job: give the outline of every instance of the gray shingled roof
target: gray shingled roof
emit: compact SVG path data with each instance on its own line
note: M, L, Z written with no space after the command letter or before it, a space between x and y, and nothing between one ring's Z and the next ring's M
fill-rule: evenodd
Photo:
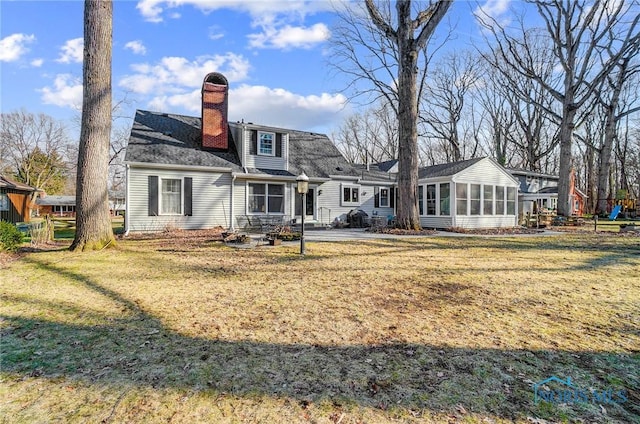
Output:
M228 152L205 150L201 149L201 118L139 110L136 113L134 122L126 151L125 161L131 162L193 166L203 166L223 168L229 168L233 171L242 171L231 133L229 133L230 148Z
M37 189L26 184L12 180L3 175L0 175L0 188L12 190L26 191L30 192L37 191Z
M230 168L235 172L243 172L230 130L230 152L205 150L201 148L201 118L137 110L124 161L154 164L172 164L192 166L205 166ZM310 177L327 178L331 175L358 176L359 172L348 163L326 135L294 130L278 129L289 134L289 170L246 169L249 174L280 176L297 176L303 171ZM230 128L237 124L229 123Z
M76 203L76 196L49 195L41 198L36 199L36 204L42 206L50 206L67 205L74 206Z
M461 161L442 164L435 165L422 168L419 169L419 179L428 178L450 176L454 175L460 172L483 159L485 158L475 158Z

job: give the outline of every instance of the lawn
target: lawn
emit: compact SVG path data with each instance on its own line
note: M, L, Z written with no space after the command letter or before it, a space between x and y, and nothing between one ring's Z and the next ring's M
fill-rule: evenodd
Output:
M296 245L245 249L228 248L214 238L179 232L150 239L120 240L116 248L90 253L72 253L64 249L30 252L1 261L2 365L0 375L0 422L305 422L328 423L439 422L491 423L514 422L640 422L640 238L610 235L568 234L554 237L436 238L307 244L307 257L300 258ZM555 403L534 401L534 384L551 376L570 380L581 391L615 394L609 401Z

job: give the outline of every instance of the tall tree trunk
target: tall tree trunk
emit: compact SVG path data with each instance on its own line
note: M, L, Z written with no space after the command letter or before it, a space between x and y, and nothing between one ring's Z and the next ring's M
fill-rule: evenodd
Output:
M418 159L417 136L418 109L417 104L417 52L413 44L413 31L410 12L411 2L405 2L399 1L397 5L398 13L398 48L400 55L398 73L398 92L399 146L399 167L398 180L399 198L397 212L397 225L402 228L411 229L420 229L420 224L417 203Z
M77 226L75 238L71 246L71 250L95 250L114 244L114 239L108 205L108 171L112 105L111 68L112 46L112 13L113 5L110 0L85 0L84 23L83 102L77 176L76 211L76 220Z
M570 177L572 165L572 141L575 124L575 120L576 110L570 102L566 102L563 106L563 117L560 130L560 151L557 213L561 216L569 216L571 212L570 201Z

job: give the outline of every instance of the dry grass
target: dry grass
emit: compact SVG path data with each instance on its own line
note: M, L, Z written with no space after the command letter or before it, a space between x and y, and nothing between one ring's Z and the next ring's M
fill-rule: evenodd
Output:
M308 257L299 258L296 247L236 249L223 246L214 236L189 237L164 234L157 238L120 241L117 249L77 255L63 250L24 253L19 259L2 262L2 367L0 393L0 422L25 422L334 422L517 422L538 421L632 422L640 420L640 249L637 239L598 235L570 235L540 238L433 238L343 243L307 243ZM582 388L627 390L628 402L617 405L534 403L532 383L551 376L569 377Z

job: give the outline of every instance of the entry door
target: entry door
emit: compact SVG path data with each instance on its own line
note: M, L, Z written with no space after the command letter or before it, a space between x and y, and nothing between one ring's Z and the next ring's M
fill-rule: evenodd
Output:
M308 218L313 219L315 215L315 206L314 202L315 198L315 188L310 188L306 196L306 208L305 219ZM301 216L302 204L302 200L300 195L296 193L295 196L295 216Z

